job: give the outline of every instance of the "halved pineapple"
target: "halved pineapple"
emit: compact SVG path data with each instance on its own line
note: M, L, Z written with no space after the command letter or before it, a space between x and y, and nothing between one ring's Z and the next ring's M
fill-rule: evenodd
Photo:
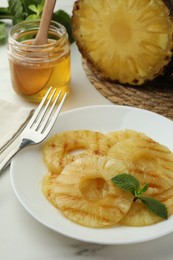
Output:
M150 139L130 138L119 142L110 148L108 154L111 158L115 158L121 160L126 163L127 167L131 174L133 174L139 181L143 185L148 182L149 188L146 193L146 195L152 196L164 191L165 190L170 188L173 184L173 153L166 147Z
M125 0L121 1L117 0L79 0L74 4L72 22L73 34L79 49L84 57L92 64L94 68L101 72L104 78L122 83L128 83L134 85L140 85L147 81L153 79L162 72L163 68L167 65L171 58L172 54L172 40L173 28L172 21L169 10L163 0Z
M108 151L111 146L111 142L105 135L101 133L96 131L86 130L70 130L72 131L67 131L56 135L51 138L44 144L42 149L43 151L43 156L49 170L55 173L59 174L66 165L70 163L76 159L84 157L87 155L99 155L103 156L107 154Z
M52 190L56 198L56 206L61 210L65 217L81 225L92 227L102 227L115 225L127 212L132 204L133 196L128 192L123 191L112 183L111 178L120 173L127 171L125 164L121 161L105 158L107 157L92 156L79 159L66 166L56 180L56 185L53 185Z

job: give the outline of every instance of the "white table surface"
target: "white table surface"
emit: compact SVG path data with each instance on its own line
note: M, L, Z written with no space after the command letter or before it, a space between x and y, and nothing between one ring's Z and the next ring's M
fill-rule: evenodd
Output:
M59 234L47 228L35 220L22 206L14 194L10 180L10 167L0 177L0 259L5 260L63 260L67 259L76 260L93 259L91 260L102 259L131 260L138 259L142 260L146 259L153 260L173 260L173 233L152 241L130 245L115 245L107 246L93 244L77 241ZM89 82L82 67L80 54L75 44L71 45L71 52L72 58L71 62L72 74L72 94L64 106L63 111L84 106L107 104L112 104L97 91ZM28 103L20 97L16 95L11 86L8 61L7 56L7 46L0 46L0 98L19 104L27 106L34 106ZM57 0L56 9L61 8L65 9L69 12L71 12L73 0ZM1 0L1 4L6 5L6 0Z

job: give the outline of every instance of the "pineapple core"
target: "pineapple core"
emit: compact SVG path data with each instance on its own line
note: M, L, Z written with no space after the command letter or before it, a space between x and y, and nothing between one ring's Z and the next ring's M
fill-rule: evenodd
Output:
M85 179L81 181L80 186L80 190L84 197L89 200L96 201L102 199L103 199L107 196L109 188L107 182L102 178L98 177L94 177L94 178Z

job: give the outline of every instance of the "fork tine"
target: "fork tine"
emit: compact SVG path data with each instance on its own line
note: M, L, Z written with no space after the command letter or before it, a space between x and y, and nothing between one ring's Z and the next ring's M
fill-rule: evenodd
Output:
M64 103L67 96L67 93L65 93L61 101L56 110L51 118L50 122L48 123L47 128L46 126L43 133L46 137L52 128L56 120L56 119L58 116Z
M39 128L39 132L41 132L42 133L52 114L55 106L57 103L62 91L59 91L59 92L54 101L47 114L43 122L41 122L41 126ZM55 90L56 92L56 89Z
M38 118L35 122L34 127L33 125L32 129L37 130L39 128L40 124L42 121L42 120L44 117L53 98L56 91L56 89L54 89L50 97L47 102L42 111L39 112L41 113Z
M51 86L46 93L44 97L39 105L35 111L29 122L27 126L30 127L32 126L38 116L44 105L50 92L52 88Z

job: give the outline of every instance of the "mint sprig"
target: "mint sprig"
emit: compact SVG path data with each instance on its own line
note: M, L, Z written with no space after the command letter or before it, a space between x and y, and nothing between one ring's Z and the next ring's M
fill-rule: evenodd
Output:
M123 190L132 193L134 196L133 202L134 200L134 202L139 199L148 209L160 217L164 219L167 219L168 217L168 211L166 205L161 202L160 201L153 198L143 196L143 194L148 190L148 186L147 182L143 187L141 187L139 182L137 179L137 178L130 174L124 173L123 173L116 176L111 179L114 184L118 186Z
M4 23L2 24L1 22L0 35L1 35L0 40L0 44L3 44L7 38L8 33L5 30L6 20L8 19L12 20L13 25L20 22L24 20L30 20L37 19L41 18L42 13L45 1L46 0L7 0L8 6L6 7L1 7L0 5L0 21ZM54 20L58 22L63 24L65 27L69 36L70 43L73 43L74 41L72 34L71 17L68 13L62 10L58 10L53 12L53 15L52 20Z

